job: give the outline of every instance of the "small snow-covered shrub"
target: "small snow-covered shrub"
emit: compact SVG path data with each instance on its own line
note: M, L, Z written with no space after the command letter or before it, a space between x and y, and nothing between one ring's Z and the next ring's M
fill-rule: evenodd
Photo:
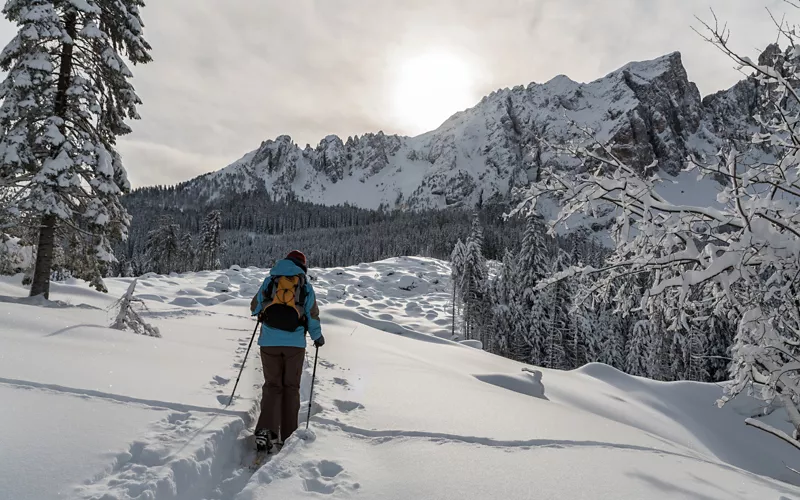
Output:
M119 309L117 316L110 328L121 330L131 330L138 334L148 336L160 338L161 336L159 329L145 322L133 307L135 303L144 304L141 300L133 296L138 279L134 279L130 284L126 293L111 307L118 307Z
M5 234L0 233L0 274L5 275L10 275L19 273L31 267L33 263L34 251L33 247L21 244L19 238L11 237Z

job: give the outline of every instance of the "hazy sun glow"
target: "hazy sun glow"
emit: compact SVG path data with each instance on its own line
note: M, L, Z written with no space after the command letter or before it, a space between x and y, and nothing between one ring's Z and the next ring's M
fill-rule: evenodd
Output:
M394 113L405 129L411 134L422 133L434 129L456 112L477 104L474 92L474 73L466 61L449 52L430 52L406 60L400 64L394 84Z

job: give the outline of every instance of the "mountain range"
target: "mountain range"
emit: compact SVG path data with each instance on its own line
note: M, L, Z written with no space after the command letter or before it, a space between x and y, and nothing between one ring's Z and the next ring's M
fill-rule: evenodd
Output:
M586 139L580 128L591 129L598 140L611 143L617 155L638 169L656 162L665 173L677 175L690 155L704 157L715 154L727 141L746 142L757 126L752 117L758 104L757 81L748 77L729 89L703 98L696 85L689 80L679 52L648 61L633 62L591 83L578 83L562 75L542 84L536 83L492 92L472 108L455 114L435 130L415 137L370 133L345 139L330 134L315 147L299 147L287 134L265 142L224 169L191 180L183 187L214 197L226 192L241 193L263 188L275 198L293 198L325 205L351 204L363 208L391 208L410 209L464 207L508 200L514 188L527 184L544 164L566 161L550 145ZM772 46L761 57L769 58L779 48Z

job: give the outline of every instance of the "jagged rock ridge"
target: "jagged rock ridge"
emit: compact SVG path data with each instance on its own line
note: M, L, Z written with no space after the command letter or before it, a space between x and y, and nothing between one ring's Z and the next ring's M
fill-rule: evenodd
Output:
M689 155L714 155L727 140L745 140L753 131L752 112L758 100L754 82L746 79L730 89L702 99L697 86L689 80L678 52L651 61L631 63L591 83L577 83L562 75L544 83L499 90L483 98L474 108L457 113L432 132L412 137L372 133L343 140L336 136L325 137L316 148L299 148L288 135L263 142L260 147L224 169L189 182L205 192L229 188L240 193L263 186L275 197L295 196L300 199L330 205L348 203L367 208L439 208L456 205L469 205L507 199L513 188L528 182L542 165L552 161L563 162L548 145L582 138L574 123L592 129L599 139L614 142L617 155L639 169L655 162L670 175L678 172Z

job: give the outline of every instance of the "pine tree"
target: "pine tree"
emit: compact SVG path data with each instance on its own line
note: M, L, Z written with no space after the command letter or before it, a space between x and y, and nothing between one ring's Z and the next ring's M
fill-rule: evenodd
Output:
M180 241L180 227L174 223L168 215L161 218L157 228L153 230L148 234L147 248L147 254L152 268L159 274L166 274L177 269L177 265L179 261L181 248Z
M548 246L545 236L546 232L543 222L535 213L529 213L526 218L526 224L522 244L517 262L519 271L517 279L518 291L516 295L519 298L515 308L518 319L514 334L515 340L515 350L525 349L525 353L520 352L523 361L538 365L542 365L544 361L546 339L549 322L549 309L546 305L546 292L535 289L537 283L550 274L549 263Z
M649 347L651 331L649 322L645 320L640 320L635 323L631 334L626 357L625 370L628 374L645 377L648 375L647 358L647 351Z
M599 335L599 352L594 353L596 360L621 370L625 368L625 334L621 324L620 317L610 305L606 304L600 312L598 321Z
M569 350L569 336L571 332L569 312L571 295L567 283L562 281L552 284L539 295L546 300L545 305L549 322L546 326L545 331L547 335L546 356L547 361L546 366L553 369L569 369L568 358L573 357ZM566 256L560 253L554 260L552 271L559 272L566 269Z
M464 336L468 339L475 339L476 332L480 332L480 340L485 342L484 327L489 313L485 297L488 278L488 271L486 261L483 255L483 234L479 219L476 214L473 219L472 231L465 245L465 249L462 281L461 285L462 299L464 306Z
M456 244L452 251L450 259L451 267L452 304L452 335L456 336L456 329L460 299L462 295L462 286L464 270L464 264L466 251L466 247L460 238Z
M202 263L200 267L204 270L219 269L221 266L220 255L223 245L221 239L221 230L222 226L221 219L221 212L217 209L208 214L203 222L201 230L201 247L200 254Z
M180 236L179 257L180 265L178 266L181 272L186 272L195 270L195 264L196 256L191 233L185 232Z
M8 73L0 88L0 185L12 189L16 198L6 207L40 217L37 258L30 295L48 297L56 228L62 224L86 239L87 258L97 263L94 268L113 260L109 240L125 237L129 218L118 197L130 188L121 159L115 149L116 137L131 132L124 120L138 118L136 107L140 101L128 79L133 76L125 61L136 64L150 62L149 46L144 39L139 11L143 0L50 0L8 0L3 11L7 19L20 26L17 34L0 55L0 67ZM99 268L92 280L101 279Z
M514 258L510 251L505 251L499 274L492 280L490 288L491 322L489 344L486 349L491 352L506 357L512 357L513 334L516 318L514 309L517 299L515 294L517 271Z
M708 375L708 381L713 382L720 382L728 380L730 367L731 355L730 349L735 335L735 332L730 323L726 318L720 318L716 316L711 316L708 326L709 327L708 342L708 361L707 365Z

